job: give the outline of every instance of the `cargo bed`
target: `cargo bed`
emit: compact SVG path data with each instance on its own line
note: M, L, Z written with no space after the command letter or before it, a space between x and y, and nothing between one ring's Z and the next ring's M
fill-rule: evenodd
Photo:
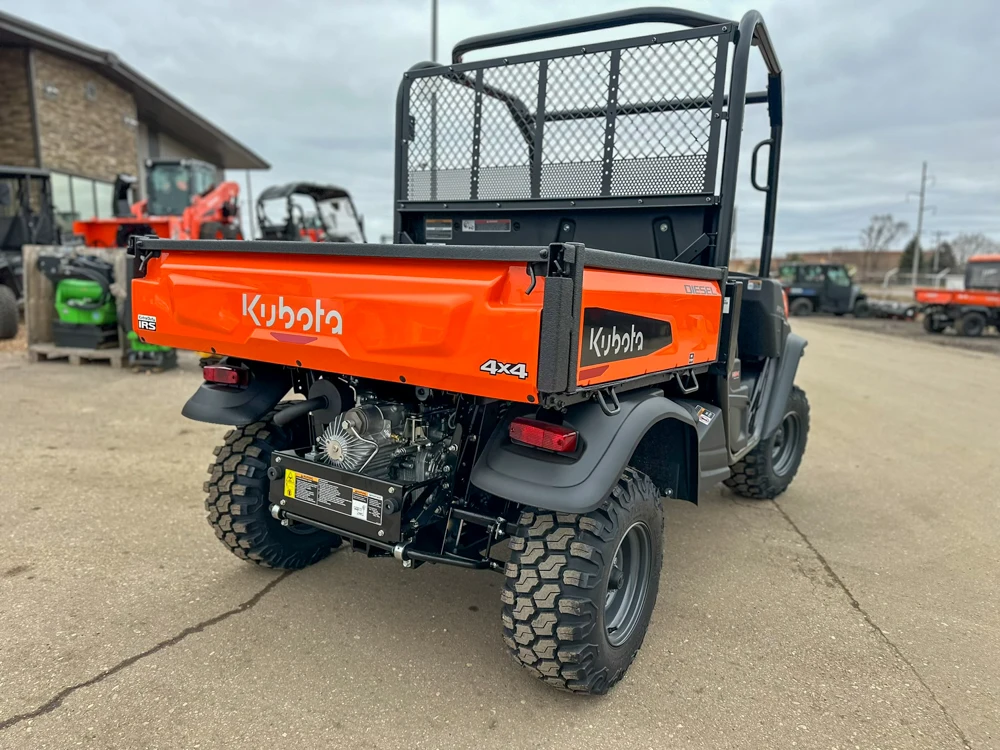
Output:
M129 252L134 256L133 325L143 341L188 350L217 352L229 356L532 404L548 396L600 388L715 362L718 354L724 270L587 248L576 242L545 246L466 246L323 244L252 241L183 241L133 237Z

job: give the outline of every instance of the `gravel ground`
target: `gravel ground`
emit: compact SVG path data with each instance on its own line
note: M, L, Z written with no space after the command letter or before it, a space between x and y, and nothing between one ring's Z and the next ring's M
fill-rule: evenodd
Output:
M950 329L941 334L930 334L925 331L920 318L910 321L873 318L864 318L858 319L851 316L814 316L809 321L867 332L905 338L942 346L957 347L966 350L1000 355L1000 337L995 328L990 328L980 337L973 338L960 336Z

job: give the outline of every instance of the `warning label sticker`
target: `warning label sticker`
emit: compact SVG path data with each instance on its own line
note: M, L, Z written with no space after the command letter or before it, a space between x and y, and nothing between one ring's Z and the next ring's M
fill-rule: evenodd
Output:
M475 219L469 220L463 219L461 223L462 232L471 233L477 232L484 233L496 233L511 232L511 220L507 219Z
M291 498L377 525L382 525L383 505L383 495L370 492L291 470L286 469L284 479L284 496Z
M425 239L429 241L432 240L451 240L453 236L453 222L451 219L427 218L425 221Z

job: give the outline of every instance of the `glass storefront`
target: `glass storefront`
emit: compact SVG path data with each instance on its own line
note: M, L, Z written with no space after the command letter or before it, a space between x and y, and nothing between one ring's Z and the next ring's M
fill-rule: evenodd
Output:
M51 172L53 203L56 219L62 231L67 234L72 232L72 225L75 220L85 220L93 218L110 218L113 213L113 183L95 180L56 172Z

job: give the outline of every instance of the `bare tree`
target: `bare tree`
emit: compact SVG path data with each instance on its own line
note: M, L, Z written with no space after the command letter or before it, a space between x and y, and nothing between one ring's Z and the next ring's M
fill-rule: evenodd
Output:
M971 256L985 254L1000 253L1000 243L982 233L961 233L950 243L956 259L963 265Z
M909 228L907 223L903 221L896 221L891 214L872 216L869 225L860 232L861 246L864 252L863 261L863 274L867 275L870 264L869 259L871 254L887 250L894 241L907 232Z

